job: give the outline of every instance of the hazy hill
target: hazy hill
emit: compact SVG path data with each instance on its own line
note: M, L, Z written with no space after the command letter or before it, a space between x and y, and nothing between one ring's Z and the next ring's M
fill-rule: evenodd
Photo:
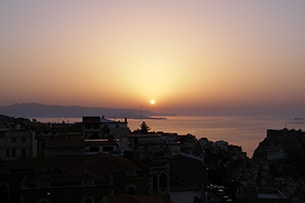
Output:
M21 104L16 104L5 106L0 106L0 114L17 117L25 117L29 118L42 117L78 117L95 115L100 116L104 115L105 117L112 118L122 118L126 117L131 118L148 118L152 116L164 116L164 115L148 111L137 109L118 109L114 108L94 107L71 106L53 105L49 105L34 103L19 103Z

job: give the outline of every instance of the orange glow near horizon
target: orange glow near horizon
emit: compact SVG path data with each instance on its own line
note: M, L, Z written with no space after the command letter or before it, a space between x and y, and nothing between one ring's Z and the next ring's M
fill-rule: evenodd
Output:
M183 109L197 113L200 109L236 108L243 107L247 108L278 105L282 107L298 106L302 111L305 101L304 86L305 64L303 53L305 53L304 3L300 2L293 5L281 0L276 7L266 2L217 3L213 2L188 2L180 1L173 3L169 1L135 2L120 1L116 3L102 2L63 4L44 2L31 5L0 3L0 24L3 29L0 39L0 95L0 105L23 102L38 102L48 104L55 104L128 108L151 107L153 103L148 103L152 98L158 103L153 107L155 111L174 112Z

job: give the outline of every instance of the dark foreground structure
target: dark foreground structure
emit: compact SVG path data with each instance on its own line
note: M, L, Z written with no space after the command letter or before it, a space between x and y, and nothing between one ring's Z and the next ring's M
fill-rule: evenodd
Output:
M127 118L120 122L94 116L95 117L83 117L83 122L71 124L67 123L53 124L27 120L10 118L0 122L0 203L50 203L54 202L99 203L147 203L152 202L156 203L215 202L260 203L264 202L279 203L295 203L304 202L305 198L305 159L305 132L285 129L281 130L267 130L267 136L259 145L255 151L253 158L249 159L240 146L232 145L222 140L213 142L205 138L196 139L194 135L179 135L175 133L153 132L137 130L131 133L128 127Z
M151 185L152 183L152 176L146 167L129 160L115 156L104 154L97 155L75 156L50 158L17 160L8 162L1 164L0 175L1 185L0 192L3 203L10 202L35 202L39 203L58 202L101 202L106 195L133 195L137 194L148 195L152 195Z

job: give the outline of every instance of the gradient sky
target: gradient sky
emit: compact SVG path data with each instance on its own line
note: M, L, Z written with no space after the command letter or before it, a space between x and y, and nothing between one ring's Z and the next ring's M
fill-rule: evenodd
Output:
M230 113L235 112L258 112L279 111L285 113L299 114L305 112L305 1L301 0L217 1L174 0L132 1L124 0L94 1L17 1L0 1L0 105L34 102L54 104L130 108L142 108L161 112L206 114L218 112ZM152 99L156 100L155 106L148 103Z

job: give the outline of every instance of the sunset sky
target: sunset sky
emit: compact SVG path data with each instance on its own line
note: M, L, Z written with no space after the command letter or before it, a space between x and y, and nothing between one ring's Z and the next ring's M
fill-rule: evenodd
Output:
M222 1L169 0L135 1L124 0L60 1L10 1L0 1L0 106L9 104L34 102L48 104L76 105L100 107L139 108L161 112L181 114L199 114L243 112L281 112L299 115L305 112L305 0L270 0L246 1L242 0ZM149 103L154 98L155 104Z

